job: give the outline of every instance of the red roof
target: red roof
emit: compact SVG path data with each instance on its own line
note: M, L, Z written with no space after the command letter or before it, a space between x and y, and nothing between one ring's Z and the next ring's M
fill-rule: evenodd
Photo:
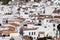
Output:
M39 34L44 34L46 32L39 32Z
M28 24L33 24L35 22L25 22Z
M60 13L60 9L58 10L54 10L53 13Z
M37 28L26 28L22 27L21 29L26 30L37 30Z
M59 18L60 20L60 16L54 16L54 18Z

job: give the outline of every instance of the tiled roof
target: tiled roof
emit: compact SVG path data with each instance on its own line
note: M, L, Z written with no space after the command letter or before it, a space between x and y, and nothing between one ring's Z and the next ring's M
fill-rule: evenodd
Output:
M1 30L0 31L1 32L6 35L6 34L15 33L17 33L13 30L14 29L10 27L8 30L3 30L5 29Z
M46 32L39 32L39 34L44 34Z
M59 18L60 20L60 16L54 16L54 18Z
M17 19L16 22L23 22L24 20Z
M4 35L12 33L17 33L15 31L11 31L7 30L8 31L3 31L3 34L6 34Z
M12 26L18 26L18 24L16 23L11 23Z
M17 20L15 21L22 22L26 19L24 18L17 18Z
M34 22L26 22L26 24L34 24Z
M37 28L24 28L24 30L37 30Z
M39 17L51 18L53 17L50 15L39 15Z
M50 22L54 23L60 23L60 20L56 19Z
M60 9L58 10L54 10L53 13L60 13Z
M45 15L46 18L53 18L53 16L49 15Z
M10 27L12 28L10 28L7 30L14 31L14 28Z
M38 16L37 20L43 20L45 18L39 17Z

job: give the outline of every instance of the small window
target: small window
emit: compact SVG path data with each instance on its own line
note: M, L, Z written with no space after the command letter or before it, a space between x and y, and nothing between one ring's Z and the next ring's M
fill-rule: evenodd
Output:
M35 40L35 37L34 38Z
M27 14L29 13L24 13Z
M34 32L34 36L36 33L37 32Z
M19 11L20 9L21 8L16 9Z
M6 23L8 23L8 20L6 20Z
M0 25L1 27L1 23Z
M30 31L29 34L30 36Z
M53 24L53 27L55 27L55 24Z
M48 22L48 20L45 21Z
M47 28L47 26L43 27L46 28Z
M41 22L41 20L38 21Z
M45 10L42 12L45 13Z
M9 37L11 35L7 34L9 35L5 35Z
M33 36L33 31L32 34Z
M53 28L53 31L55 31L55 28Z
M3 35L4 38L6 35Z
M33 11L30 11L30 13L33 13Z
M38 23L39 26L41 26L41 23Z
M28 2L28 0L25 1Z
M24 26L27 26L27 24L24 24Z
M5 13L5 15L11 15L13 13Z

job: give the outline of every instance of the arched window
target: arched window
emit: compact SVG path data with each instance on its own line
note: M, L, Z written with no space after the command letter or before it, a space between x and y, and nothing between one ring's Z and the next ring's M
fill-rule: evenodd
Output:
M0 25L1 27L1 23Z
M8 23L8 20L6 20L6 23Z

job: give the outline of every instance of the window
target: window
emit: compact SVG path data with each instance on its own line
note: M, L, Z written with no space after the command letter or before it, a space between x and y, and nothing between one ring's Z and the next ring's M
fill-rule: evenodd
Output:
M42 12L45 13L45 10Z
M41 23L38 23L39 26L41 26Z
M28 2L28 0L24 0L27 2Z
M8 19L4 18L3 20L3 24L7 24L9 22Z
M35 37L34 38L35 40Z
M1 23L0 25L1 27Z
M29 13L24 13L27 14Z
M53 27L55 27L55 24L53 24Z
M48 21L51 22L52 22L52 20Z
M6 20L6 23L8 23L8 20Z
M34 36L36 33L37 32L34 32Z
M4 15L11 15L13 13L7 13Z
M38 21L41 22L41 20Z
M33 13L33 11L30 11L30 13Z
M46 28L47 28L47 26L43 27Z
M48 22L48 20L45 21Z
M53 31L55 31L55 28L53 28Z
M30 36L30 31L29 34Z
M19 11L20 9L21 8L16 9Z
M24 24L24 26L27 26L27 24Z
M11 35L8 35L10 34L6 35L8 37Z
M32 34L33 36L33 31Z
M4 38L6 35L3 35Z

